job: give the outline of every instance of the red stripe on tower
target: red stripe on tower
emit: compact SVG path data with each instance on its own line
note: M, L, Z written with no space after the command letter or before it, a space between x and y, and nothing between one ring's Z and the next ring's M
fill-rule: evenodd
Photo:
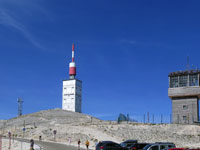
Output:
M76 66L74 60L74 54L75 46L76 45L72 44L72 61L69 65L69 71L70 79L74 79L76 75Z

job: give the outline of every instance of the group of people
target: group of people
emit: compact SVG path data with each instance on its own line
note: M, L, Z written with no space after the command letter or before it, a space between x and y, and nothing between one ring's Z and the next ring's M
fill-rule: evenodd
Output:
M86 149L88 150L89 146L89 142L90 141L86 140L85 145L86 145ZM80 150L80 144L81 142L79 138L78 143L78 150Z
M34 147L33 149L34 145L34 141L32 138L30 141L30 150L34 150ZM86 140L85 145L87 150L89 149L89 146L90 144L88 140ZM79 138L78 143L78 150L80 150L80 146L81 142ZM68 140L68 144L71 145L71 139L69 136ZM39 140L41 141L42 140L42 136L39 136Z

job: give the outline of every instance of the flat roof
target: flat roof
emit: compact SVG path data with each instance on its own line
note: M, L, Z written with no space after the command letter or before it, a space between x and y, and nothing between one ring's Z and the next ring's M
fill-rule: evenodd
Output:
M194 74L200 74L200 70L184 70L186 71L182 71L170 72L168 76L170 77L173 76L185 75Z
M82 81L76 78L72 79L66 79L62 81L76 80L80 82L82 82Z

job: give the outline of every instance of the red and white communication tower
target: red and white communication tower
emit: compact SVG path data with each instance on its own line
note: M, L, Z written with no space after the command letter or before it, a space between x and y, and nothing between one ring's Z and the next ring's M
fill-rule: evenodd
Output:
M76 75L76 65L74 61L74 54L75 46L76 45L72 44L72 62L70 62L69 67L69 71L70 79L74 79Z
M81 113L82 111L81 106L82 108L82 81L75 78L76 74L76 66L74 60L74 54L75 46L76 45L72 44L72 62L69 63L69 73L70 79L66 80L63 80L63 89L62 96L63 94L62 103L62 109L70 111L77 112Z

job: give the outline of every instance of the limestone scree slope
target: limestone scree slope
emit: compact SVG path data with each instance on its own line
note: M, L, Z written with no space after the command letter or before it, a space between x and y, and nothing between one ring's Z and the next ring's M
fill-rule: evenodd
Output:
M14 118L8 120L0 121L0 133L6 136L9 131L16 137L31 139L32 138L38 140L41 135L43 140L60 142L67 144L76 145L79 138L81 141L81 146L84 147L87 139L90 141L90 147L94 147L95 142L99 141L108 140L114 141L119 143L127 139L136 139L140 142L174 142L177 147L188 147L195 148L200 147L200 126L196 125L188 125L166 124L144 124L129 122L131 123L126 123L126 122L118 124L117 122L113 121L106 121L100 120L96 118L85 114L77 113L59 109L54 109L50 110L47 110ZM25 129L24 135L22 130L24 126L24 122L26 130ZM57 132L55 136L54 136L53 132L55 129ZM69 144L69 137L72 140Z

